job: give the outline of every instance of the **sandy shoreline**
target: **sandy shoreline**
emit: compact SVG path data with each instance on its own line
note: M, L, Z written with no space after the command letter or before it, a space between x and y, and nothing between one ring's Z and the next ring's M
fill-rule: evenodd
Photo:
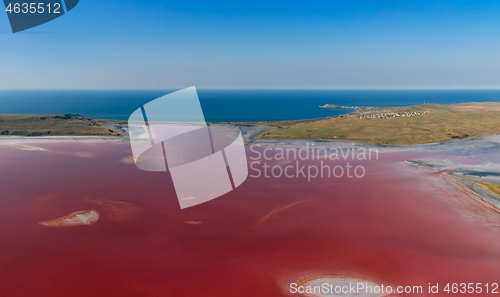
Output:
M366 149L375 148L381 152L433 152L459 150L476 150L500 147L500 135L484 136L474 138L458 140L454 140L442 143L437 143L409 145L383 146L364 142L331 140L327 141L313 140L293 140L281 139L277 140L255 139L260 135L278 128L262 125L240 125L239 127L246 144L251 144L265 146L296 147L302 148L309 144L310 147L331 149L335 148L339 149L344 148L362 148ZM99 136L34 136L30 137L22 136L0 136L0 144L13 143L36 143L65 142L129 142L127 125L123 124L115 124L107 123L108 127L120 131L124 136L113 137Z
M296 148L302 148L349 149L375 149L381 152L447 152L460 150L467 151L474 151L500 148L500 135L484 136L468 139L450 141L443 143L420 144L416 145L385 146L368 143L352 141L348 141L288 140L273 140L255 139L260 135L274 129L274 127L255 125L250 125L246 126L240 126L241 132L246 145L270 146L274 146ZM71 142L75 143L86 142L113 142L122 143L131 141L127 136L112 137L98 136L34 136L30 137L20 136L0 136L0 145L24 144L47 143L64 143ZM442 170L445 168L439 168L436 170Z
M92 142L127 142L129 141L128 137L115 137L93 136L35 136L31 137L17 136L0 136L0 145L25 144L48 143L69 143Z

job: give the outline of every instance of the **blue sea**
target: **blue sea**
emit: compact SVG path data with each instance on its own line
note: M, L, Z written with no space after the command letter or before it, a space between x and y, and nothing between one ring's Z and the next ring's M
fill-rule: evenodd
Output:
M404 106L427 103L449 104L467 102L475 102L500 101L500 90L206 90L200 89L198 93L206 120L210 122L239 122L292 120L320 118L345 114L351 111L346 109L321 109L319 105L334 104L346 106L376 106L380 107L395 106ZM0 113L46 114L59 113L71 113L99 119L127 120L130 114L143 104L176 90L0 90Z

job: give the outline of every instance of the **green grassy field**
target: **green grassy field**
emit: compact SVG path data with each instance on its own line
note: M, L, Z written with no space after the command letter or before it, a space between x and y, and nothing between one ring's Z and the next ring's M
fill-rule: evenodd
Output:
M469 104L445 105L432 104L393 108L378 108L373 111L361 113L357 112L352 115L367 115L412 112L421 112L421 116L379 119L338 117L334 118L305 121L265 123L281 128L260 136L261 139L289 139L312 140L336 140L368 142L383 145L403 145L433 143L480 136L500 134L500 103L467 103ZM430 110L430 114L423 114L425 110Z
M120 134L102 127L100 121L76 115L66 114L40 115L10 114L0 114L0 134L3 136L13 135L18 136L60 136L64 135L81 136L98 136L120 136Z

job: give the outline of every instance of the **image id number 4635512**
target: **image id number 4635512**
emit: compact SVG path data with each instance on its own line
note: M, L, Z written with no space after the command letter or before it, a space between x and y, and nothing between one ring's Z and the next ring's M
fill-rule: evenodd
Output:
M498 283L490 283L492 284L484 283L447 283L443 291L449 293L470 293L468 294L474 293L478 294L485 293L489 293L498 294L498 287L499 287Z
M16 14L21 13L25 14L30 13L34 14L35 13L52 13L56 14L61 13L61 3L13 3L15 4L10 3L6 8L7 13L14 13Z

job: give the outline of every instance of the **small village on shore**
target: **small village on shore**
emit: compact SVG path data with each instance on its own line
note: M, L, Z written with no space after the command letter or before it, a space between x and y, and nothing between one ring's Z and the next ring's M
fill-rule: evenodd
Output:
M391 118L410 117L419 116L423 114L418 111L408 112L390 113L370 114L366 114L366 112L374 111L375 108L370 106L345 106L330 104L326 104L318 107L323 108L339 108L352 109L356 111L350 114L338 116L336 117L341 118L348 118L371 119L384 119ZM422 113L425 114L429 114L431 110L427 110Z
M350 114L339 117L349 118L370 119L384 119L391 118L408 117L421 116L422 114L421 112L414 111L414 112L389 113L381 114ZM429 110L425 111L424 110L423 114L429 114L431 112Z

